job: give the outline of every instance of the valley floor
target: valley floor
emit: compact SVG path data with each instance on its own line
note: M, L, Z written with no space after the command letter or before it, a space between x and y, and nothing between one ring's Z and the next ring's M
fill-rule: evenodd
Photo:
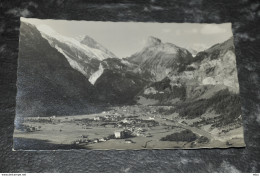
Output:
M162 110L171 108L167 106L143 106L135 105L133 106L110 107L110 109L98 114L72 116L54 117L28 117L23 119L16 127L14 134L14 150L24 149L28 150L49 149L65 149L61 146L67 146L66 149L75 149L79 148L94 149L117 149L121 150L128 149L172 149L183 148L187 149L206 148L214 148L241 147L245 146L243 136L243 130L242 126L235 128L231 128L225 132L221 131L224 129L213 129L208 125L201 125L198 127L190 124L192 120L180 118L176 112L170 115L163 115ZM194 139L190 139L184 136L182 140L160 140L173 134L179 134L185 130L190 131L190 134L197 137ZM48 147L44 148L44 144L48 144ZM49 148L50 144L54 147ZM37 144L32 146L32 143Z

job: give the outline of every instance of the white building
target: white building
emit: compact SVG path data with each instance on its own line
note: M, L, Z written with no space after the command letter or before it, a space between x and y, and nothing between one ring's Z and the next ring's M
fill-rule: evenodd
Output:
M114 132L115 138L119 139L124 137L124 131L122 130L118 130L120 131L116 131Z

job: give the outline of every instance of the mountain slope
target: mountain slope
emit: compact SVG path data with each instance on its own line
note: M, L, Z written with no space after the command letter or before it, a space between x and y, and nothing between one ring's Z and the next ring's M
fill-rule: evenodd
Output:
M186 87L183 85L173 85L171 84L171 80L167 77L162 80L157 82L153 82L149 84L141 91L139 93L136 97L137 100L141 100L140 99L149 101L150 100L155 100L156 104L161 105L171 105L176 103L180 101L183 101L186 97ZM145 102L146 104L148 103L146 102Z
M114 58L110 58L102 61L100 65L101 69L97 73L102 70L102 74L98 74L98 76L95 80L94 86L96 90L98 93L97 98L98 96L97 101L109 104L118 104L116 105L125 104L131 104L135 103L135 97L149 82L136 73L129 71L128 64L124 62L120 59Z
M42 37L41 33L33 25L22 22L20 30L19 62L17 88L18 86L17 101L17 116L41 116L75 114L87 113L90 107L89 103L93 97L93 87L85 76L76 70L72 68L67 60L63 55L50 45L48 41Z

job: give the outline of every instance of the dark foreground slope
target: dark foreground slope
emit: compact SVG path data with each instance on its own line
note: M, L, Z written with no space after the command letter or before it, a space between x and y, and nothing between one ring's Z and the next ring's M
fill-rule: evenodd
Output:
M18 65L18 78L17 85L18 89L17 98L17 105L16 112L18 116L38 116L59 115L87 113L90 109L89 102L91 101L94 89L87 79L79 72L71 67L65 57L54 48L50 46L48 42L43 38L38 30L32 25L25 23L21 23L19 56Z

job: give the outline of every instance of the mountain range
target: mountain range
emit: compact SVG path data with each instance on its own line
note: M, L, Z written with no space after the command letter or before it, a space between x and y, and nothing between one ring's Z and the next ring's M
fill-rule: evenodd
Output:
M202 101L215 101L217 95L222 94L226 95L217 101L225 101L226 107L232 108L234 101L240 101L238 96L239 90L233 41L232 37L226 41L215 45L201 52L196 53L196 56L186 49L171 43L164 43L159 39L151 36L147 38L145 46L139 51L128 57L122 59L118 57L88 35L79 36L74 38L61 35L48 26L44 25L36 26L22 21L20 31L20 45L18 71L18 75L17 114L21 116L37 116L83 114L98 111L95 107L104 106L140 104L147 105L167 105L176 106L191 102L195 104ZM241 112L235 108L237 112L232 114L238 117ZM213 107L209 107L204 110L207 111ZM238 102L236 106L240 106ZM226 100L228 96L230 99Z

